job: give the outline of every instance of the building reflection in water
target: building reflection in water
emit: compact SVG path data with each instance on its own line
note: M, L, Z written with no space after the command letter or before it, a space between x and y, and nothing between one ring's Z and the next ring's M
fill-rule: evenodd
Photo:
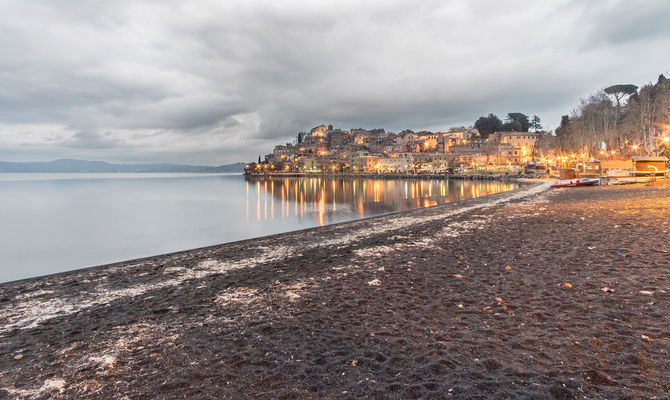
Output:
M256 206L255 219L259 221L280 218L310 218L315 224L322 225L350 219L361 218L396 211L427 207L493 194L518 188L520 184L511 182L430 180L386 180L316 177L302 178L270 178L246 181L246 220L250 221L254 217L250 212L250 207ZM275 207L280 207L281 212L275 213Z

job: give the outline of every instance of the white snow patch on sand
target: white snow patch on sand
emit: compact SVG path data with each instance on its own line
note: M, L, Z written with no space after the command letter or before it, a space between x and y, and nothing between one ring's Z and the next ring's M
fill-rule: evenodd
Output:
M108 304L119 299L136 297L149 291L179 285L187 281L245 268L250 268L256 265L284 258L296 253L295 247L278 246L276 247L261 247L262 252L258 256L232 261L222 261L211 259L202 261L195 268L185 268L176 272L170 279L120 288L111 287L102 283L95 286L93 291L82 292L71 298L52 298L41 300L30 296L23 298L16 297L17 303L10 308L0 309L0 320L7 319L0 327L0 332L7 332L13 329L22 329L33 328L53 318L70 315L98 305Z
M409 216L394 218L385 218L379 221L369 222L367 227L359 230L355 226L351 226L352 232L346 236L342 236L316 243L309 247L312 248L345 244L354 243L364 238L382 233L403 229L419 223L424 223L439 220L444 220L465 213L477 210L490 208L517 200L540 193L546 190L550 187L550 183L544 182L537 185L504 194L497 198L467 207L462 207L439 214L422 216Z
M288 290L290 291L286 291L286 295L289 299L290 300L296 300L301 298L301 295L300 295L294 291Z
M0 390L4 390L8 392L8 394L14 398L23 398L27 399L32 398L37 398L41 397L50 392L56 391L59 393L63 392L66 384L65 380L58 378L54 379L47 379L41 387L33 389L16 389L8 387L0 388Z
M215 302L220 305L223 305L231 303L243 303L247 304L252 302L258 299L258 289L251 289L247 287L240 287L233 290L228 290L223 292L216 297Z
M165 326L157 324L140 323L115 327L115 330L124 332L117 333L113 336L118 337L115 342L108 344L106 352L103 352L104 356L110 356L118 358L120 353L132 351L136 348L138 343L149 344L162 347L173 346L175 341L180 337L176 334L170 334L166 330Z
M54 292L53 290L38 290L30 292L21 294L16 296L16 299L25 299L43 296L44 295L50 294Z
M97 365L102 369L111 367L116 363L117 359L118 358L114 355L110 354L105 354L105 355L94 357L96 356L93 356L89 358L89 362L93 363Z
M465 221L455 222L450 224L437 233L436 237L441 238L454 238L458 237L464 233L471 230L476 229L484 229L487 223L489 223L493 216L484 216Z
M163 271L164 274L168 274L182 272L186 270L186 268L184 267L179 267L169 266L171 267L166 267Z
M353 252L355 256L361 258L372 257L376 257L396 251L396 249L392 247L384 245L379 246L361 249L355 250Z

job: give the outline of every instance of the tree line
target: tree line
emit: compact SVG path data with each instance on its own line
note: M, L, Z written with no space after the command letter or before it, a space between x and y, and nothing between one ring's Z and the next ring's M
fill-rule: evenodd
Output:
M670 132L670 80L661 74L655 83L650 83L639 88L630 84L610 86L580 101L579 105L568 115L562 116L561 124L556 130L554 147L563 152L597 154L607 151L627 155L647 155L668 154L668 147L662 138Z
M487 116L483 116L477 119L473 126L479 131L481 137L485 139L493 133L500 131L505 131L528 132L530 128L537 132L542 130L541 120L536 114L531 117L519 112L508 113L504 123L497 115L491 113Z

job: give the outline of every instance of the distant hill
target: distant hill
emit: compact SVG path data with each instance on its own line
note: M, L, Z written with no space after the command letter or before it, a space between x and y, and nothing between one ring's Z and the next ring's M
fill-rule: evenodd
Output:
M202 166L164 163L154 164L113 164L101 161L91 161L71 159L62 159L49 162L6 162L0 161L0 173L14 172L15 173L241 173L244 171L245 163L239 163L216 166Z

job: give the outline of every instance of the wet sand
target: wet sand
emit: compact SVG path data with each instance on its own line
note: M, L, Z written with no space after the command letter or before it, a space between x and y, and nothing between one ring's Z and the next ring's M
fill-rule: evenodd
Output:
M494 196L341 224L0 285L0 398L510 398L670 398L670 187L604 187L547 190L544 184Z

